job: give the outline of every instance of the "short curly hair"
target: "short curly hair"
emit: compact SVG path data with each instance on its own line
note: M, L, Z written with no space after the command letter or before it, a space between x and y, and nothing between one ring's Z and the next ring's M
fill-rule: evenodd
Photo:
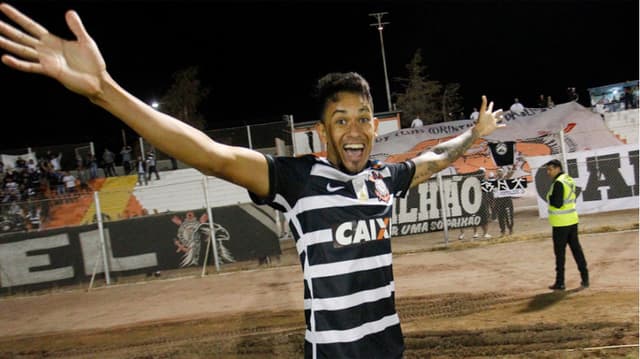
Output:
M369 84L365 78L356 72L350 72L344 73L334 72L326 75L319 79L313 95L315 102L315 112L318 120L322 121L324 109L329 101L337 101L337 94L340 92L348 92L362 95L370 104L373 111L373 102Z

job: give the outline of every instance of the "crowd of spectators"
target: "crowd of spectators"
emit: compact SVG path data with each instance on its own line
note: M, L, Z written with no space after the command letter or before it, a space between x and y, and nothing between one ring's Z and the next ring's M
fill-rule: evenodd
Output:
M17 157L14 163L4 163L0 160L0 233L30 230L40 230L45 222L49 219L51 207L55 205L76 202L80 195L92 193L91 181L101 176L100 168L104 177L118 176L116 168L116 154L105 147L100 160L95 155L88 153L85 158L77 154L74 165L66 166L74 168L63 168L62 153L54 153L50 150L41 156L31 154ZM156 180L160 179L156 163L156 154L150 150L141 161L131 161L132 151L131 147L125 145L120 152L122 168L122 175L130 175L135 169L146 185L154 174Z
M9 232L25 230L39 230L43 222L48 219L51 205L74 201L77 197L78 190L89 190L86 181L76 179L69 170L63 169L61 164L62 154L55 154L49 151L44 156L34 159L33 155L26 159L19 156L13 164L5 164L0 161L0 232Z

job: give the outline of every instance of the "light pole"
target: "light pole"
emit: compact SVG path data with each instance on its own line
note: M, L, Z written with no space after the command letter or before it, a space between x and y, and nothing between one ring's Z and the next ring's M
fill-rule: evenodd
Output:
M388 111L392 111L392 106L390 90L389 82L387 72L386 58L385 53L383 37L383 31L384 25L390 24L387 22L382 22L382 17L389 12L381 12L379 13L371 13L368 15L377 18L377 23L371 24L369 26L376 26L379 32L383 64L385 80L388 107Z

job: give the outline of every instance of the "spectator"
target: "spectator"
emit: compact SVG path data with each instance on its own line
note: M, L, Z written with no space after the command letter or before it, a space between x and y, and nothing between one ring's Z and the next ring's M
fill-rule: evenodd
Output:
M577 102L579 99L579 97L576 91L576 88L574 87L568 87L567 90L567 97L569 102L573 101Z
M73 195L76 191L76 179L69 171L65 171L62 180L64 182L65 186L66 193L68 194L68 198Z
M514 98L514 103L511 105L510 110L511 112L516 113L521 113L524 111L524 107L520 102L518 98Z
M514 211L512 198L509 196L504 197L500 196L494 199L496 213L498 220L501 233L501 237L505 236L507 229L510 236L513 233L514 219ZM504 172L503 168L497 168L497 177L498 181L503 180L507 180L510 176Z
M635 107L634 100L634 98L631 87L625 87L624 92L623 98L624 106L625 109L631 109Z
M176 158L171 156L169 158L171 162L172 168L172 170L177 170L178 168L178 163Z
M548 96L547 99L547 107L551 109L551 107L552 109L555 105L551 97L552 96Z
M414 120L413 120L411 124L411 128L415 128L422 127L424 124L422 120L418 114Z
M137 158L136 165L137 170L138 178L137 184L142 185L144 180L144 185L148 185L148 181L146 175L146 167L147 169L146 161L143 161L142 157L138 156Z
M15 168L18 172L22 173L27 168L27 164L25 160L21 157L20 156L16 159L15 164Z
M147 170L147 181L151 181L151 174L155 172L156 180L157 180L161 179L157 170L157 163L155 153L151 151L150 150L147 154L146 160Z
M77 174L80 187L80 191L90 191L90 187L88 183L89 178L88 171L84 164L84 163L81 159L77 164Z
M112 152L107 148L105 148L103 154L102 158L103 160L103 169L106 177L112 176L116 176L115 165L115 154Z
M38 207L32 207L34 208L30 209L28 213L26 218L29 222L30 226L30 230L35 231L39 231L41 228L41 209Z
M486 170L484 167L480 167L481 175L480 179L481 183L481 205L477 213L477 215L480 219L479 225L475 225L473 227L473 239L479 238L478 229L479 226L482 228L482 234L481 239L489 239L493 237L488 232L488 224L490 217L491 203L494 201L492 184L485 178ZM464 239L464 230L462 227L460 230L459 240Z
M544 95L545 94L540 94L538 99L537 106L539 108L546 108L547 106L547 101Z
M65 196L66 191L65 190L66 186L65 185L64 178L65 174L61 171L59 170L57 171L53 171L53 183L55 184L56 194L58 195L59 199L63 199L67 196ZM57 201L58 204L61 201Z
M98 163L96 158L94 154L89 154L88 159L88 164L90 176L90 179L94 179L97 178L98 170Z
M41 191L41 174L37 168L32 170L30 167L27 171L28 177L28 189L32 189L36 195L40 193Z
M602 96L598 101L595 106L594 109L595 112L599 114L602 118L604 121L604 114L608 111L605 105L605 96Z
M48 150L48 159L54 171L58 171L61 170L61 163L62 155L61 151L56 157L51 151L52 150Z
M37 171L37 165L32 157L27 162L26 166L27 170L30 170Z
M478 119L479 115L478 109L475 107L474 106L473 111L470 116L470 119L474 121L476 121Z
M124 145L121 150L120 153L122 160L122 164L125 176L126 175L128 175L132 170L131 158L131 154L132 150L130 146L126 145Z

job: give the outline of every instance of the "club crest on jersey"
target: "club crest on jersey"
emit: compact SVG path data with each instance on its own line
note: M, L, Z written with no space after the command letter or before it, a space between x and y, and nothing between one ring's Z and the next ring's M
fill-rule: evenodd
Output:
M389 225L390 227L390 217L386 217L384 218L379 218L346 222L339 225L333 229L333 233L334 247L336 248L366 243L367 242L386 239L390 239Z
M379 200L388 203L390 199L390 193L383 179L383 175L376 171L372 171L369 177L369 181L373 182L375 186L375 193Z

